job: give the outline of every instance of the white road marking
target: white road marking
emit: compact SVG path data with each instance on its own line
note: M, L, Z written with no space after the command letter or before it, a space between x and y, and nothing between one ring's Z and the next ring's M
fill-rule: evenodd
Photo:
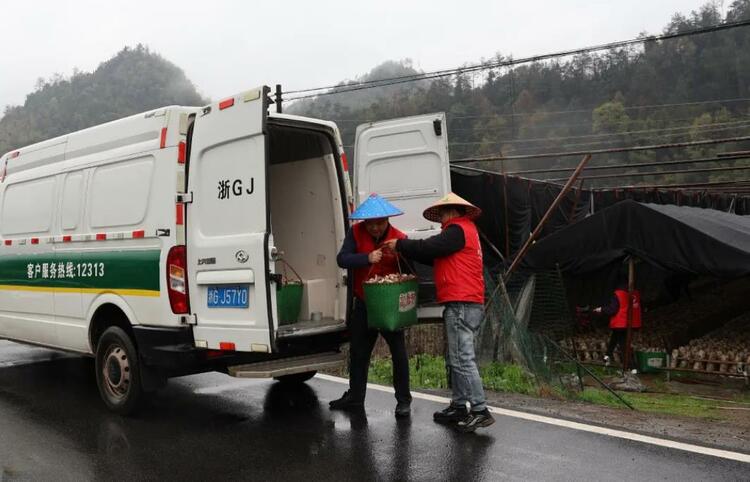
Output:
M500 415L562 427L570 429L603 435L674 449L737 461L746 463L750 463L750 455L726 450L718 449L685 443L614 429L560 419L513 410L489 406L487 408L493 413ZM411 397L445 404L450 403L450 399L445 397L413 391ZM317 373L316 377L328 381L348 385L349 379ZM368 383L367 388L383 392L395 393L392 387Z

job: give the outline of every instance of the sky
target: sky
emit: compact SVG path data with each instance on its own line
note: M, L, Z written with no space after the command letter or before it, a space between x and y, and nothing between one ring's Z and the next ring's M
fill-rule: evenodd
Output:
M126 2L45 0L3 1L0 9L3 37L0 47L0 106L23 104L26 94L33 91L38 78L49 78L57 73L68 76L76 69L89 72L126 46L145 45L183 69L202 95L215 100L255 86L282 84L285 91L332 84L364 74L386 60L412 59L415 67L427 71L454 67L492 57L498 53L522 57L632 38L643 32L659 34L675 12L689 14L708 0L570 0L544 1L466 0L458 1L428 0L336 0L210 1L130 0Z

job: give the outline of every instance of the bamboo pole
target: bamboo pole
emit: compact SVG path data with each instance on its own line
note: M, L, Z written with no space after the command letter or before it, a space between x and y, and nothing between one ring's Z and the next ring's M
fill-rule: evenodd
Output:
M505 274L504 279L507 283L511 275L525 255L532 244L541 232L551 215L557 208L569 191L591 158L591 154L586 154L580 162L578 166L553 202L549 207L537 226L516 255L511 265Z

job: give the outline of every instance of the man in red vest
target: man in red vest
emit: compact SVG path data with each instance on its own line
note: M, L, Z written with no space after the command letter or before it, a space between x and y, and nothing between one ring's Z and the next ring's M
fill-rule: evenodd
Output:
M631 295L629 293L626 281L623 280L615 291L608 304L594 309L594 313L606 315L610 317L609 326L611 330L611 334L607 349L607 353L604 358L605 364L609 365L612 359L615 348L619 346L620 350L622 363L625 363L625 354L628 323L628 309L629 303L632 307L631 330L641 329L642 323L641 296L639 291L634 289ZM631 355L629 359L632 364L634 359Z
M338 266L349 270L355 296L354 304L348 326L350 334L350 389L340 398L329 403L331 409L354 409L363 407L371 354L379 333L386 340L392 356L394 385L397 404L395 411L396 417L408 417L410 413L411 396L409 385L409 368L403 331L392 332L372 330L368 328L367 314L363 283L376 275L383 276L400 272L395 251L384 246L385 241L407 238L405 234L390 225L388 218L404 214L382 197L372 194L349 218L362 221L353 225L347 234L337 257Z
M439 423L455 424L461 431L472 432L481 427L487 427L495 422L487 408L482 383L476 362L474 341L484 317L484 302L485 290L483 272L482 252L477 228L473 221L481 214L481 210L467 201L451 193L424 211L423 216L430 221L442 223L441 234L422 240L393 240L385 244L409 258L433 266L438 302L444 306L443 316L448 347L447 358L451 376L453 394L450 406L434 414L434 420ZM470 404L470 411L465 407Z

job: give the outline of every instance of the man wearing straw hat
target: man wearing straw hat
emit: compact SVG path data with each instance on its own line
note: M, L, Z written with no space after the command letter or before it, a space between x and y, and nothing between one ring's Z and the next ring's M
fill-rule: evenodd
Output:
M450 406L434 414L434 420L439 423L454 424L461 431L472 432L481 427L486 427L494 423L494 419L487 409L482 383L476 362L474 341L484 316L484 299L485 291L483 273L482 252L477 228L473 222L481 213L480 209L452 192L424 211L423 216L430 221L442 223L442 233L423 240L409 240L405 239L389 241L385 244L408 258L424 263L433 265L438 302L444 305L444 318L448 348L447 358L451 376L453 394ZM470 411L465 407L470 404Z
M379 195L372 194L349 218L362 221L354 224L348 232L337 257L338 266L350 270L355 297L353 309L349 321L350 343L350 388L341 398L330 402L330 409L338 410L357 409L363 407L365 396L370 357L379 333L386 340L392 356L394 385L397 404L395 411L396 417L408 417L410 413L411 396L409 385L409 368L403 331L384 331L370 330L368 326L366 306L364 300L364 282L377 275L383 276L400 272L395 252L382 244L389 240L405 239L406 235L389 224L388 218L401 215L404 213Z

